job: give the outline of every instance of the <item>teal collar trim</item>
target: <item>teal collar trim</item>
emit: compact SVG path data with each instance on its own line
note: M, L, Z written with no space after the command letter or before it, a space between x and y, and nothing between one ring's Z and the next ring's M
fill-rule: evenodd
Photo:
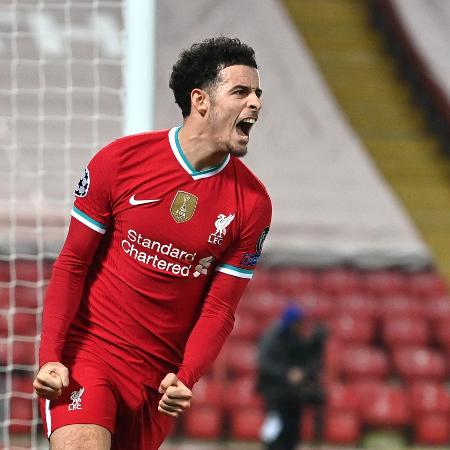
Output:
M199 179L209 177L215 175L224 169L228 163L230 159L230 155L228 155L222 163L217 166L199 171L196 171L185 156L179 141L179 133L181 126L176 128L172 128L169 132L169 140L176 158L187 172L195 179Z

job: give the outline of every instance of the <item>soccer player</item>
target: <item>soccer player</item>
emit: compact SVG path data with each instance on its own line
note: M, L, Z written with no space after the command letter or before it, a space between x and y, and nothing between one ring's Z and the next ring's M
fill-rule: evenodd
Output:
M172 71L170 85L183 116L183 126L166 130L143 133L118 139L99 151L89 163L76 189L71 222L64 246L55 264L46 296L40 350L40 369L34 381L34 389L40 398L41 412L51 449L93 449L156 450L170 431L176 417L189 407L193 386L215 359L233 326L235 309L258 261L271 219L271 202L263 185L239 158L246 154L249 135L261 109L261 87L253 49L236 39L217 37L195 44L181 54Z

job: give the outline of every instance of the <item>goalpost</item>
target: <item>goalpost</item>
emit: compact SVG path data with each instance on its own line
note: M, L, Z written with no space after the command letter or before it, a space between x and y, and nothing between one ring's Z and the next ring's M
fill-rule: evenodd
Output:
M38 406L31 384L36 370L44 293L50 277L51 266L61 247L69 222L74 187L87 162L98 149L123 133L143 131L152 127L153 115L154 0L3 0L0 4L0 166L0 448L39 448L41 435Z

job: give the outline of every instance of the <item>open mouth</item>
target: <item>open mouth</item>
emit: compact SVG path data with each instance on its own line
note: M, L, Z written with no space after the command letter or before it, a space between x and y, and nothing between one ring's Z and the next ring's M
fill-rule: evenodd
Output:
M252 127L256 122L256 118L246 118L237 123L236 128L239 134L243 136L249 137L250 131Z

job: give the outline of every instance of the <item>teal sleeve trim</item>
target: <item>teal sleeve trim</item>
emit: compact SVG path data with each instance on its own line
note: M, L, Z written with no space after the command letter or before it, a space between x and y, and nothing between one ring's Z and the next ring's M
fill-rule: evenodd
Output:
M91 218L86 214L74 206L73 207L73 211L79 215L92 224L99 228L103 230L106 230L107 228L105 225L99 222L98 222Z
M218 267L224 268L244 274L250 275L253 274L253 270L249 270L243 269L227 264L219 264Z

